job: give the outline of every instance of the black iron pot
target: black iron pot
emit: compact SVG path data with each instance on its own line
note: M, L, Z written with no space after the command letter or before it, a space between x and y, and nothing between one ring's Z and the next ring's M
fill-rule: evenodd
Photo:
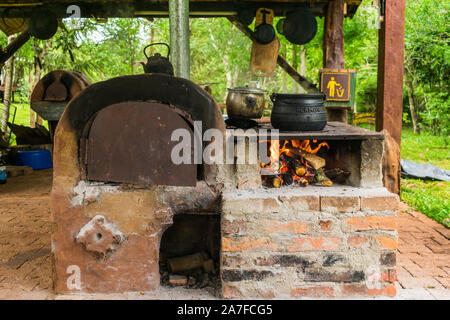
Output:
M272 112L271 119L272 126L277 129L284 131L320 131L324 129L327 123L327 117L326 110L324 105L326 96L322 94L279 94L273 93L271 99L274 105Z

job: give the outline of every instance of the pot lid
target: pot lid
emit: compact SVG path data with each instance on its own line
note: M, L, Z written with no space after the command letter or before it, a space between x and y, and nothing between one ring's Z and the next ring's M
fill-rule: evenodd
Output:
M244 86L246 87L242 87L228 88L229 91L238 93L249 94L264 94L267 92L264 90L252 87Z

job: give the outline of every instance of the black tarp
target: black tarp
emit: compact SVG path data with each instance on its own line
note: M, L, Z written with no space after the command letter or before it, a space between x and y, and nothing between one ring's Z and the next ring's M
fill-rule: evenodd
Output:
M401 173L402 177L407 178L433 180L446 181L450 181L450 170L445 170L430 164L419 164L411 161L405 160L401 160Z

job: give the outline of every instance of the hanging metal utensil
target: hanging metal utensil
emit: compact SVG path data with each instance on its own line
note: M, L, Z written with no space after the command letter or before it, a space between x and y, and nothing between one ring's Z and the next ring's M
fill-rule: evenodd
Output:
M257 41L262 44L267 44L271 43L274 39L276 34L274 29L273 25L274 10L265 8L260 8L257 12L255 26L255 36Z
M301 11L295 11L288 13L285 19L281 19L277 24L276 28L279 33L285 36L288 41L294 44L303 45L309 42L314 38L317 33L317 22L315 16L311 12L307 10Z

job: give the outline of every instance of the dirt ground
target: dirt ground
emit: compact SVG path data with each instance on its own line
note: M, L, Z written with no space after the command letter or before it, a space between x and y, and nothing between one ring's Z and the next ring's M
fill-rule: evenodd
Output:
M9 183L0 186L0 299L77 299L184 299L190 300L207 299L217 299L211 291L203 290L162 288L157 292L99 295L77 295L55 296L52 287L51 234L51 218L49 201L52 179L52 170L34 171L31 175L7 179ZM398 283L397 299L450 299L449 281L450 277L450 231L422 214L402 204L399 214L399 249L397 257Z
M52 178L52 170L35 171L32 175L24 176L8 179L7 185L0 185L0 299L43 299L52 297L51 262L51 220L49 202Z

